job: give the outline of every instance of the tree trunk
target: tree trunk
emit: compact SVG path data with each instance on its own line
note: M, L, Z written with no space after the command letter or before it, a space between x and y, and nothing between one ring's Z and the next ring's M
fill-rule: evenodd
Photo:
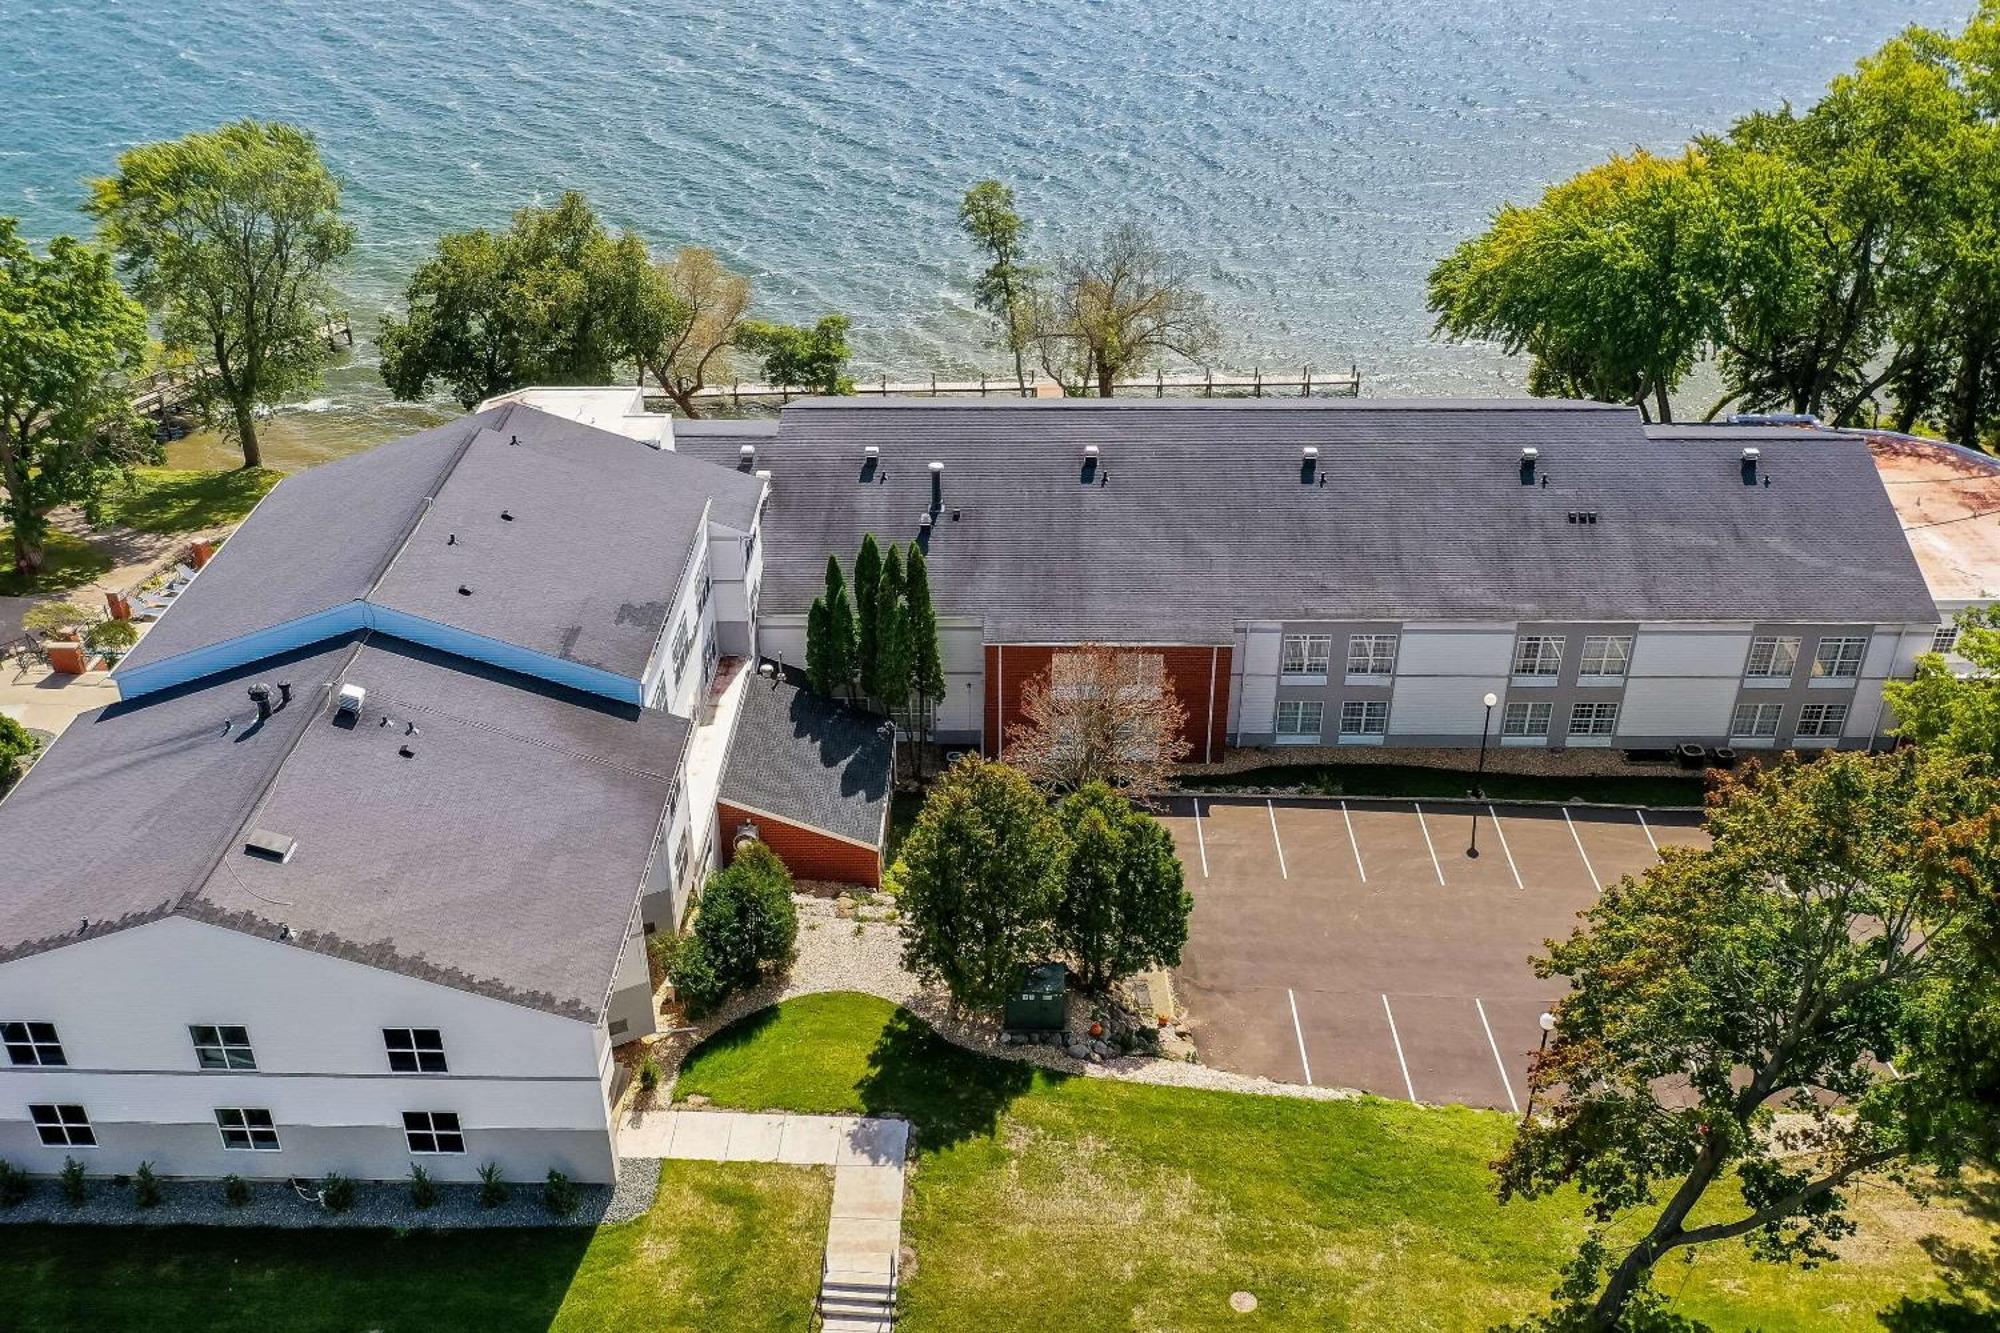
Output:
M1657 412L1656 420L1662 424L1672 424L1673 418L1665 378L1662 377L1655 382L1655 397Z
M25 524L15 523L11 534L14 556L14 570L24 579L32 579L40 572L45 558L45 548L42 542L29 539Z
M231 402L246 469L262 466L260 445L257 437L253 402L246 398L238 398Z
M1945 435L1950 441L1971 448L1979 448L1979 405L1983 396L1985 364L1988 352L1988 340L1983 329L1969 330L1962 341L1959 368L1952 390L1949 418Z
M1587 1323L1588 1329L1609 1333L1617 1328L1625 1308L1652 1267L1668 1250L1670 1242L1681 1235L1681 1227L1714 1178L1719 1164L1706 1147L1699 1155L1689 1173L1647 1233L1618 1264L1592 1310Z
M1107 365L1100 362L1097 369L1097 396L1108 399L1114 397L1114 379L1112 369Z

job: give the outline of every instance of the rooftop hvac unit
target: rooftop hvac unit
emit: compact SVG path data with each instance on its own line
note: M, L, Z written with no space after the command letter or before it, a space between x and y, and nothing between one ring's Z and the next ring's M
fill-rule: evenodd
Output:
M245 839L245 853L282 864L289 862L296 849L296 839L264 829L253 829Z
M364 687L353 684L342 684L337 697L337 715L357 720L367 697Z

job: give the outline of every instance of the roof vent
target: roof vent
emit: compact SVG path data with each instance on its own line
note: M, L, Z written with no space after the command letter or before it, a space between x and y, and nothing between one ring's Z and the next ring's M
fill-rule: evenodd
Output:
M408 759L415 757L415 750L408 744L404 744L399 746L397 754L401 757Z
M929 470L934 477L942 474L945 466L942 461L934 460L928 464Z
M744 462L748 463L755 459L757 451L756 446L751 443L745 443L739 447L739 458Z
M295 839L266 829L252 829L246 837L244 848L246 854L283 864L289 862L295 852L297 844Z
M1536 480L1536 468L1540 450L1532 446L1522 447L1520 452L1519 475L1521 485L1534 485Z
M473 591L468 585L460 584L457 589L458 595L470 597Z
M280 697L278 706L280 710L291 702L293 691L293 684L289 681L280 681L277 687Z
M920 515L919 524L921 529L929 529L933 524L933 516L927 510Z
M1316 479L1319 451L1318 446L1303 446L1299 478L1301 484L1312 485Z
M343 684L338 691L336 710L337 715L352 718L358 718L366 698L366 691L363 687L353 684Z
M1098 445L1094 444L1087 444L1084 448L1084 456L1088 459L1094 459L1100 457L1100 449Z
M1743 484L1753 486L1757 484L1761 453L1757 447L1744 447L1741 452L1740 471Z
M773 475L771 469L758 469L754 474L756 478L760 479L768 483L771 479Z
M1309 460L1317 459L1319 455L1319 447L1308 445L1302 448L1302 457Z
M880 446L870 444L864 447L864 458L876 459L880 457Z
M257 709L259 722L269 719L273 711L271 703L271 687L260 682L250 686L248 690L249 697Z
M514 521L515 517L510 510L503 509L500 514L501 521L511 522Z

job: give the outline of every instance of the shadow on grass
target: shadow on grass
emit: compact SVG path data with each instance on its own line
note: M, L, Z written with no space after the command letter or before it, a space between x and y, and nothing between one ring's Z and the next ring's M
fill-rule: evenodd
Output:
M1938 1235L1921 1237L1919 1244L1936 1265L1947 1293L1944 1297L1921 1298L1905 1297L1880 1315L1884 1327L1895 1333L1965 1333L2000 1329L2000 1238L1983 1244L1969 1244ZM1967 1212L1989 1223L2000 1221L2000 1181L1965 1184L1962 1189Z
M225 471L151 469L136 471L126 485L110 487L99 509L103 520L150 533L173 533L194 531L240 521L283 474L265 468L239 468Z
M885 1026L868 1059L869 1072L859 1086L863 1106L870 1115L900 1114L913 1121L921 1149L931 1151L995 1133L1004 1109L1034 1086L1038 1074L1052 1083L1066 1080L1070 1075L970 1052L940 1037L925 1021L900 1007Z
M44 548L44 564L33 577L24 577L13 568L12 529L0 528L0 596L24 596L65 593L87 586L113 566L113 558L92 545L54 527L48 532Z

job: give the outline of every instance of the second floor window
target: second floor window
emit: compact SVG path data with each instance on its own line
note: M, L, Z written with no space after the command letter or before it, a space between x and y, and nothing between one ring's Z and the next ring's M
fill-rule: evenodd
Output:
M1330 635L1285 635L1282 642L1281 675L1325 675L1329 668L1332 639Z
M1526 636L1517 641L1511 674L1518 676L1555 676L1560 673L1564 638L1560 636Z
M256 1063L245 1026L235 1025L190 1025L189 1030L199 1067L203 1069L256 1069Z
M1346 668L1347 675L1390 675L1394 673L1398 641L1398 636L1393 634L1350 635Z
M382 1030L391 1071L398 1072L443 1073L449 1072L439 1029L390 1028Z
M1586 636L1579 662L1579 675L1590 676L1621 677L1627 673L1633 640L1631 636Z
M1764 636L1753 639L1745 671L1746 676L1790 678L1794 671L1801 640L1795 636Z
M684 618L676 626L672 648L672 657L674 677L677 682L683 674L686 662L693 645L693 636L689 629L687 622Z
M0 1039L4 1044L11 1063L15 1065L64 1066L67 1062L54 1023L42 1021L0 1021Z
M1813 667L1813 676L1817 678L1854 678L1858 675L1867 641L1860 637L1824 637L1818 641Z
M1942 626L1935 630L1931 647L1931 652L1948 653L1955 649L1959 635L1959 627L1954 624Z

